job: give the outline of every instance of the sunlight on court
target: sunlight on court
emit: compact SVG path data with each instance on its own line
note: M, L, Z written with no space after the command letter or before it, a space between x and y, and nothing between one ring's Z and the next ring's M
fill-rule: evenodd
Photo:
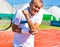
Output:
M47 30L39 30L37 34L36 34L34 39L35 39L34 43L34 47L60 47L60 30L53 29L49 29ZM14 32L7 31L1 32L0 30L0 47L12 47L13 43L13 42L14 38L13 40L14 36Z

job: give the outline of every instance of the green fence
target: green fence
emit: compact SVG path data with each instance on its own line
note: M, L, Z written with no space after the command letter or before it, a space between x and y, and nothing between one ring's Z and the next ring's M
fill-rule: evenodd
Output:
M53 20L51 21L56 21L56 17L50 14L43 14L43 20L46 21L50 21ZM15 15L16 14L0 14L0 18L8 16L6 17L9 17L13 19ZM60 22L60 17L59 20ZM51 19L52 18L54 19Z
M43 14L43 20L48 21L52 20L51 19L51 16L53 15L47 14Z
M50 14L43 14L43 20L46 21L57 21L56 17ZM59 20L60 22L60 17Z
M0 18L5 17L10 17L12 20L14 18L14 14L0 14Z

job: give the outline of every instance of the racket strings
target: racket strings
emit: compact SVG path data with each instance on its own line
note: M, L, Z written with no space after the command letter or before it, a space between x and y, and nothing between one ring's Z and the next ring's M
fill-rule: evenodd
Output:
M11 24L11 19L7 17L3 18L1 18L0 21L0 30L8 30L6 29L10 28Z

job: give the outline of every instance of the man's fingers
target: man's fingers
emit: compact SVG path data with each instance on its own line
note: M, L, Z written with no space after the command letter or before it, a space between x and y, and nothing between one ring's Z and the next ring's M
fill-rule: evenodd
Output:
M28 15L28 12L26 10L22 10L22 11L24 15Z
M25 10L22 10L23 14L25 14Z

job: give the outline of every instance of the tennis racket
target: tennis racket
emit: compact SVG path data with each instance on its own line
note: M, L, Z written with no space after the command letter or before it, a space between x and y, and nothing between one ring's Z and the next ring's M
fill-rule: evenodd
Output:
M0 18L0 31L6 30L10 28L12 23L12 19L11 18L6 16L7 17L4 17Z

